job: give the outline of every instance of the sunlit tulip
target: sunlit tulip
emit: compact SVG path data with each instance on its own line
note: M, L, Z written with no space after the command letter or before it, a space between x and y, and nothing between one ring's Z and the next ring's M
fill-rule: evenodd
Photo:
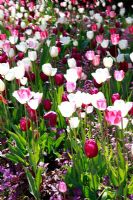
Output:
M65 101L61 103L58 107L63 117L71 117L72 115L75 111L75 105L74 104L67 101Z
M103 65L108 68L111 68L113 64L113 59L110 57L105 57L103 60Z
M97 83L100 84L111 78L111 77L107 68L102 69L104 68L100 68L96 70L95 73L93 73L91 74Z
M52 68L52 65L49 63L47 63L43 65L42 68L43 73L48 76L54 76L56 74L57 70L57 68Z
M69 124L71 129L76 128L79 126L80 119L79 121L78 117L71 117L69 121Z

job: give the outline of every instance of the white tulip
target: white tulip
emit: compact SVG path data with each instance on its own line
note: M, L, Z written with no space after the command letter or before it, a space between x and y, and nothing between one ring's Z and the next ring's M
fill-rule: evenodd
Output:
M54 76L56 74L57 70L57 68L52 68L51 64L49 63L47 63L43 65L42 68L43 73L48 76Z
M28 51L28 56L31 61L33 61L37 60L37 52L35 51Z
M5 76L5 78L7 81L11 81L15 79L15 75L14 68L11 68Z
M124 39L123 39L119 41L118 45L121 50L123 50L127 48L128 46L128 41Z
M95 73L91 73L91 74L98 84L100 84L111 78L110 73L109 75L109 70L106 68L102 69L104 68L101 68L97 69Z
M117 55L116 60L118 63L123 62L124 62L125 58L124 60L124 54L118 54L118 57Z
M11 44L16 44L18 40L18 37L16 36L11 36L10 35L9 40Z
M71 68L69 69L68 69L66 74L64 76L67 81L68 82L72 82L76 83L77 79L78 81L78 77L77 70L75 68Z
M74 112L75 112L75 108L74 104L69 102L70 101L64 101L66 102L62 102L58 107L63 117L71 117Z
M53 58L58 56L59 52L58 47L54 46L52 46L49 51L51 57L53 57Z
M133 63L133 51L130 55L130 58Z
M79 121L78 117L71 117L69 121L70 127L72 129L77 128L79 125L80 119Z
M105 57L103 60L103 65L108 68L111 68L113 64L113 59L110 57Z
M26 53L27 49L27 44L25 42L21 42L17 45L16 46L17 50L21 51L22 52Z
M62 37L64 36L60 37L60 42L64 45L68 45L70 42L70 37L69 36L65 37L67 36Z
M22 79L23 78L25 74L25 70L24 66L17 66L19 67L14 67L15 77L17 79Z
M73 58L68 59L67 61L69 68L75 68L77 65L76 60Z
M0 74L3 76L7 74L10 68L9 65L9 63L0 63Z
M92 40L94 36L94 32L92 31L87 31L87 38L90 40Z
M107 48L109 44L109 40L105 39L104 39L101 44L101 45L103 48Z
M3 20L4 18L4 11L0 9L0 20Z

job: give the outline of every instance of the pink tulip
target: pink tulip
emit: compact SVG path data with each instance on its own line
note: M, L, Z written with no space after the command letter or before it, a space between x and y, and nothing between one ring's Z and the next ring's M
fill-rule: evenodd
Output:
M116 81L122 81L123 80L125 76L125 72L122 70L118 71L120 70L115 70L114 73L114 77Z
M106 110L107 106L106 99L100 99L98 100L97 101L97 108L100 110Z
M100 63L100 55L95 55L92 61L92 63L94 66L98 66Z
M67 92L73 92L76 88L76 83L74 82L67 82L66 85Z
M103 35L97 35L96 38L96 42L100 44L101 42L102 44L103 39Z
M119 42L120 38L119 34L111 34L111 41L113 45L117 45Z
M117 125L121 122L122 118L121 111L115 110L109 110L107 109L105 113L105 118L107 122L111 125Z
M28 102L33 96L33 93L29 90L31 89L22 87L18 90L13 92L13 96L22 104L24 104Z
M91 51L87 51L85 55L86 58L91 61L93 60L95 55L94 51L90 50Z
M114 93L111 98L113 104L115 101L120 99L120 94L118 93Z

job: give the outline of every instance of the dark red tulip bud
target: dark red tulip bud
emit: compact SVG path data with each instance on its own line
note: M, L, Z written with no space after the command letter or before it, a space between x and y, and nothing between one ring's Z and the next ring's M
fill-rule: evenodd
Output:
M93 83L94 81L94 85L96 88L100 88L102 85L102 83L100 84L97 83L95 79L94 79Z
M122 70L126 73L128 70L128 63L124 61L125 62L121 62L120 65L119 70Z
M45 110L48 111L50 110L52 105L50 100L49 99L45 99L43 103L44 107Z
M48 76L46 75L42 72L41 71L40 76L41 80L45 82L48 81Z
M57 114L55 112L51 111L49 112L44 115L44 119L48 121L48 125L51 127L55 127L57 123Z
M22 117L20 120L20 129L23 131L27 131L30 127L30 120L27 118L26 117Z
M68 101L67 94L66 93L62 95L62 102L67 101Z
M56 85L61 86L64 82L64 75L62 74L56 74L54 77L54 78Z
M90 158L96 157L98 153L98 146L95 140L93 139L87 139L84 146L84 150L87 157Z
M113 104L115 101L120 99L120 94L118 93L114 93L111 98Z

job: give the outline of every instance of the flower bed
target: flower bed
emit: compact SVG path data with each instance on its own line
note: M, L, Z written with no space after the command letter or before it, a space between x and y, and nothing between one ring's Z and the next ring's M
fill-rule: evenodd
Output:
M38 200L43 199L57 200L86 199L94 200L117 199L133 199L133 169L132 165L133 157L133 65L133 17L131 13L129 17L123 1L116 4L109 0L107 2L101 1L78 1L74 0L58 1L22 1L17 2L0 0L0 102L0 198L11 200L34 199Z

